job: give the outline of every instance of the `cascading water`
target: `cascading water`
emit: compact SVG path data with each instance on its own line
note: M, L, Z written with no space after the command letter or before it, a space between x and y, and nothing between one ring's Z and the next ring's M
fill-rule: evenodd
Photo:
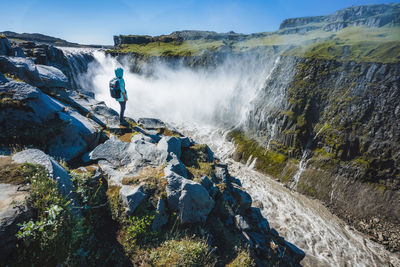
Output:
M228 163L230 173L241 180L244 186L254 199L261 201L264 207L263 214L281 235L304 251L306 256L302 263L308 266L386 266L400 266L400 255L388 253L382 246L371 241L360 233L353 230L342 221L332 214L319 202L308 198L284 187L277 182L253 170L256 159L249 160L247 166L232 160L234 144L227 142L225 136L227 132L224 127L244 123L246 116L267 116L274 110L274 105L280 105L282 100L282 87L269 88L276 97L268 100L271 106L266 108L271 112L265 115L262 110L252 110L249 102L266 101L255 97L263 87L268 86L271 73L280 65L283 79L290 80L291 64L283 64L289 69L283 69L278 57L271 60L243 61L231 59L212 70L201 69L195 70L181 66L169 67L160 63L153 66L152 76L146 76L125 72L125 80L129 97L127 115L135 118L142 117L156 117L172 123L185 134L193 137L197 142L208 144L219 158ZM96 60L89 65L88 72L79 78L80 87L95 93L98 100L104 101L111 107L118 110L119 106L109 95L108 82L114 76L113 69L121 64L101 51L94 51L93 55ZM123 66L127 71L129 66ZM282 86L286 80L281 80Z
M71 88L77 89L81 89L80 84L81 86L81 75L87 72L89 63L94 61L93 53L97 50L88 48L84 49L80 48L58 47L63 53L67 61L66 63L68 64L67 69L64 69L69 79Z

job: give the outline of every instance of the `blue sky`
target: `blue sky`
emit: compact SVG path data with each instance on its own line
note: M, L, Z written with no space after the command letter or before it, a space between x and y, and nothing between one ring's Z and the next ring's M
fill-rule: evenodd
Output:
M376 0L305 0L301 1L287 0L229 0L163 0L154 1L148 0L116 0L112 1L98 0L71 0L67 1L47 0L0 0L2 10L0 18L0 31L8 30L18 32L40 33L84 44L113 44L113 35L120 34L143 34L154 35L167 34L177 30L210 30L220 32L226 32L231 30L242 33L249 33L278 30L280 22L287 18L330 14L339 9L355 5L390 3L399 3L399 0L386 1Z

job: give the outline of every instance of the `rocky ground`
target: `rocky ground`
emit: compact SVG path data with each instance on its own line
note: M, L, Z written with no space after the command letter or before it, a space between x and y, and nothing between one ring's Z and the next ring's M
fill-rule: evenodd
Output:
M0 143L1 147L0 166L0 217L1 263L10 266L25 264L52 265L56 264L111 265L153 264L158 265L224 265L230 263L234 266L299 265L304 253L294 245L280 237L276 230L270 228L267 219L262 216L258 208L252 206L252 198L241 186L240 181L228 174L227 166L217 159L207 145L197 144L161 121L154 119L128 119L129 127L119 127L118 114L103 103L95 100L93 95L72 90L68 71L33 60L18 46L12 46L6 38L0 37ZM53 47L47 46L45 51L51 51Z

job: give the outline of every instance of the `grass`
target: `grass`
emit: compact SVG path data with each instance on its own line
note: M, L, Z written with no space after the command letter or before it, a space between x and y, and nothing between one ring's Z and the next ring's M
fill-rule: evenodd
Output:
M182 42L153 42L146 44L123 44L118 48L111 50L107 50L110 52L115 52L124 54L131 53L139 54L145 56L192 56L201 54L201 52L206 51L212 51L217 49L223 45L222 41L193 40L190 40Z
M247 250L243 250L243 249L239 251L236 257L232 262L227 265L227 267L252 267L256 266L254 259L251 256L249 251Z
M212 266L215 260L211 255L207 244L204 240L200 239L183 238L179 240L168 240L158 248L151 253L150 257L150 261L152 265L157 266Z
M8 158L0 158L0 183L10 184L17 185L23 184L27 182L26 175L23 168L19 168L20 165L12 161L11 157L6 157Z
M348 27L336 33L329 38L310 44L305 47L298 47L295 49L286 53L288 55L293 55L332 60L333 59L341 61L371 62L392 63L400 62L400 27L387 27L377 28L355 27Z
M212 159L209 154L209 149L207 145L203 145L197 144L183 149L181 158L182 162L185 166L189 172L189 178L199 183L201 177L206 175L210 177L214 170L214 164Z

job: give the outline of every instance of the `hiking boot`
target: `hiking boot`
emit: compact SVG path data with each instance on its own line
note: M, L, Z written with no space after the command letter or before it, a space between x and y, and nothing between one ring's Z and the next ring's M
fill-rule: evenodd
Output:
M122 126L127 126L130 124L125 120L123 121L121 121L120 124Z

